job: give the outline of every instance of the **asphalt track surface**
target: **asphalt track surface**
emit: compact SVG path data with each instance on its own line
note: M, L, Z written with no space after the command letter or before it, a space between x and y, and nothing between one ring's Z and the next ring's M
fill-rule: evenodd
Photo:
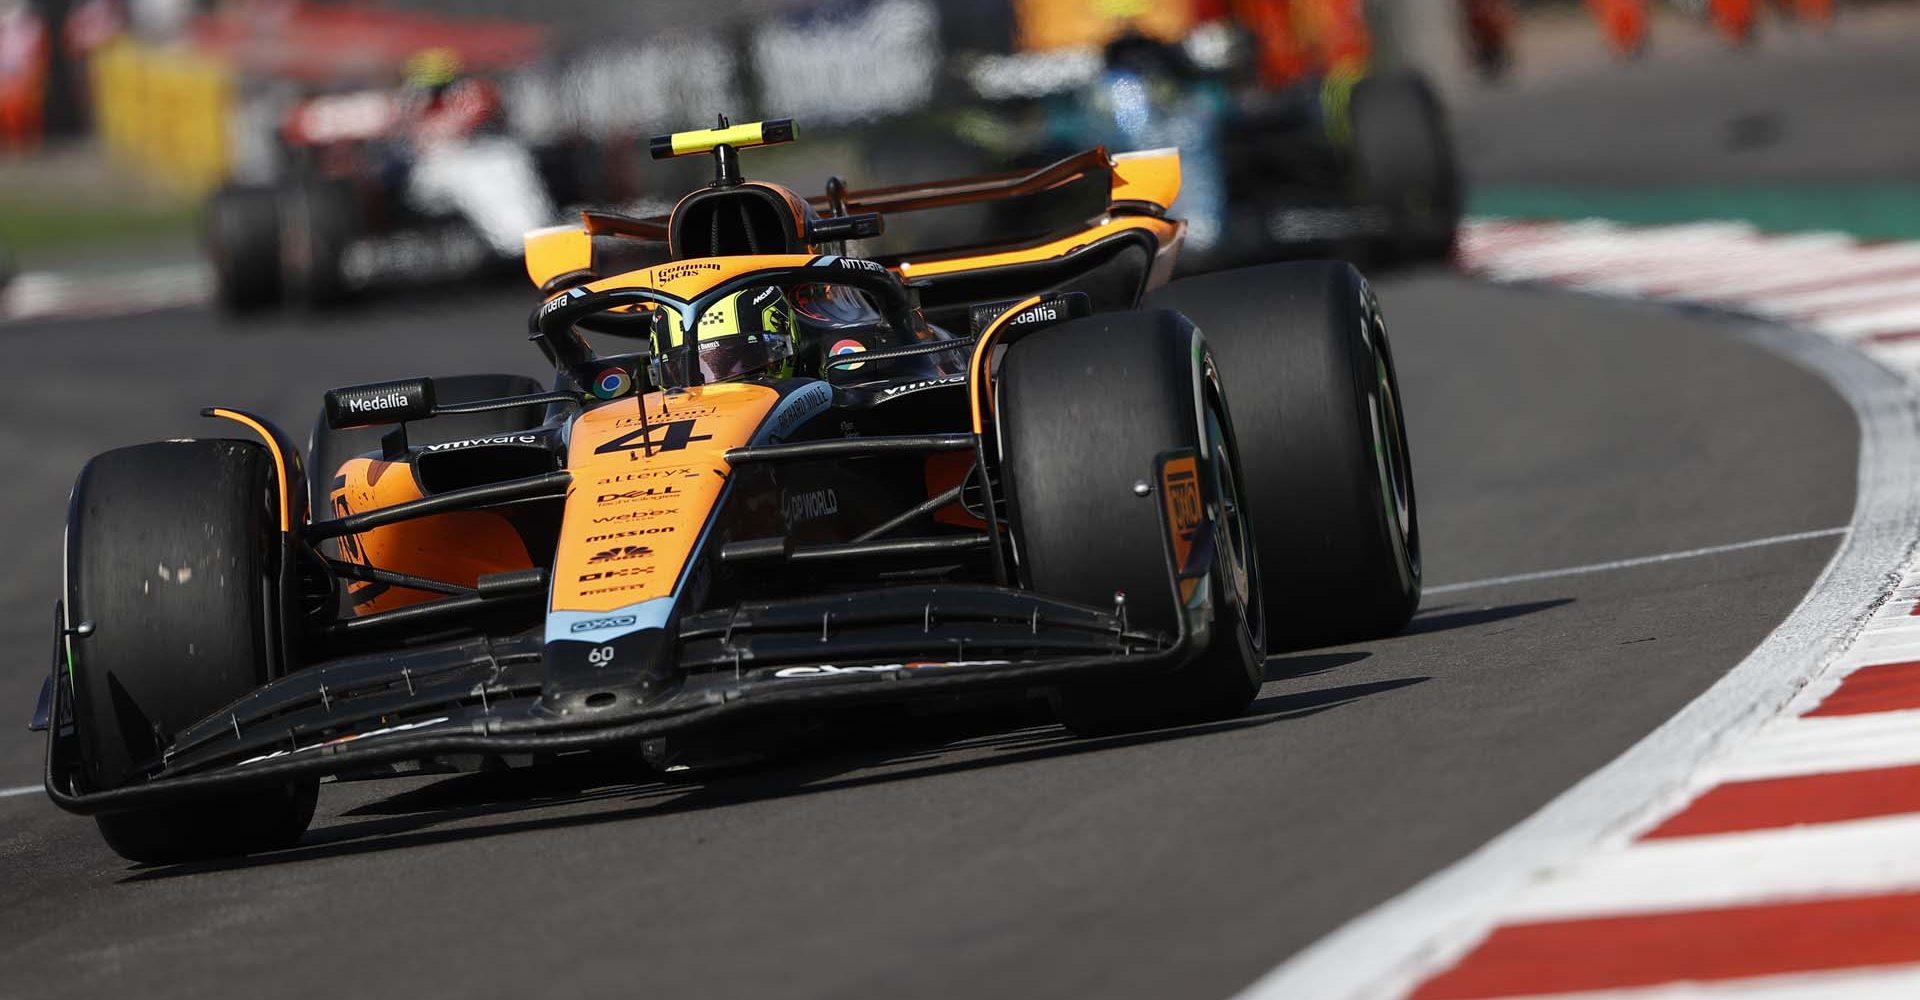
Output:
M1803 595L1835 547L1820 538L1587 574L1449 591L1432 597L1405 637L1274 658L1261 698L1243 720L1122 739L1075 741L1036 715L1005 711L874 733L849 745L707 781L673 785L605 775L530 781L477 776L329 786L313 831L295 850L216 866L137 868L110 854L91 826L31 794L0 798L0 997L455 995L1226 997L1301 947L1487 841L1649 732L1743 657ZM1852 413L1819 379L1742 341L1713 319L1540 291L1497 289L1435 271L1381 281L1411 426L1429 584L1443 585L1843 526L1852 507L1857 433ZM221 433L193 413L206 402L251 407L304 429L323 387L409 373L533 369L539 358L521 339L526 298L501 290L383 303L319 322L285 320L226 330L203 312L1 328L7 369L0 424L0 519L12 568L0 581L0 706L23 722L46 666L66 490L84 457L105 448L166 436ZM41 742L10 723L0 729L0 789L38 782ZM1550 113L1503 96L1488 105L1518 126ZM1609 133L1597 110L1587 144L1631 156Z

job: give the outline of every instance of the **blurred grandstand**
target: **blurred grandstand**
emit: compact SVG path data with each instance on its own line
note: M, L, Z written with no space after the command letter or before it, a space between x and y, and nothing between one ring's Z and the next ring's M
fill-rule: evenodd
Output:
M1188 260L1210 266L1278 253L1429 258L1446 253L1463 202L1438 95L1457 95L1473 73L1495 78L1515 63L1516 11L1548 6L1588 18L1594 49L1638 50L1648 39L1647 0L1519 3L1514 0L678 0L459 0L31 0L0 0L0 148L32 151L41 139L91 128L115 159L185 199L213 198L210 250L253 263L255 274L223 283L229 305L257 304L287 294L319 303L433 257L432 271L460 271L510 253L505 240L451 197L415 191L417 148L402 141L407 61L430 49L447 51L494 95L488 130L498 164L531 162L541 190L495 229L592 203L651 215L694 181L683 164L642 166L633 145L640 136L728 115L796 118L807 124L810 142L768 156L760 169L797 188L819 191L833 172L857 187L1037 163L1070 147L1180 145L1186 154L1186 195L1177 210L1193 221ZM1832 15L1828 0L1689 0L1687 16L1745 40L1769 11L1819 25ZM298 232L300 251L264 236L308 218L353 220L337 233ZM340 274L302 273L313 254L341 259Z

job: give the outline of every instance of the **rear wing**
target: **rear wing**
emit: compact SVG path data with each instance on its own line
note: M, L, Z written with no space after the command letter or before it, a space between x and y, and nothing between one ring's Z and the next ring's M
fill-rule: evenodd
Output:
M957 179L846 192L843 209L893 214L1034 195L1103 176L1109 181L1108 203L1151 210L1157 214L1170 208L1180 189L1179 151L1173 148L1109 155L1104 147L1097 147L1035 170L1004 172ZM809 200L821 212L834 207L825 195Z
M1178 196L1181 178L1178 149L1169 148L1111 155L1101 146L1034 170L1003 172L932 182L836 192L807 199L816 212L831 217L860 213L895 215L1001 201L1024 201L1018 214L1039 219L1064 217L1072 229L1094 224L1100 214L1164 215ZM533 231L526 236L526 262L530 279L545 291L664 261L669 220L666 216L642 218L615 213L587 211L580 224ZM1026 242L1043 235L1037 232L1009 232L1006 242ZM948 248L916 247L906 257ZM634 243L659 244L650 250ZM1042 210L1051 203L1056 211Z

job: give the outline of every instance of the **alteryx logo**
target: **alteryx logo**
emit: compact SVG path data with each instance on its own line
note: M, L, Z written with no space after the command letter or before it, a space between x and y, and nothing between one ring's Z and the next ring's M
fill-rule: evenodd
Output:
M632 626L637 623L637 617L633 615L621 615L610 617L586 620L572 624L570 633L580 633L612 628Z

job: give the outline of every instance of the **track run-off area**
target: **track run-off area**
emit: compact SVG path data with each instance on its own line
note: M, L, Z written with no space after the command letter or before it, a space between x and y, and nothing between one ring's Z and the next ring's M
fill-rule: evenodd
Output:
M1486 221L1467 232L1460 267L1380 277L1413 446L1429 597L1405 636L1273 656L1261 696L1244 719L1124 738L1075 741L1038 711L996 709L847 737L796 758L688 782L587 770L328 784L311 833L294 850L215 864L143 869L112 856L91 826L31 793L0 795L0 997L416 995L1081 997L1654 996L1677 980L1714 980L1698 996L1903 996L1920 960L1911 858L1878 861L1912 829L1914 696L1919 584L1901 576L1913 542L1920 457L1899 317L1919 296L1920 252L1837 236L1769 238L1739 225L1637 228ZM87 455L136 441L216 432L194 413L213 402L256 409L303 435L325 387L410 374L539 370L523 332L530 292L449 290L328 315L225 324L194 302L185 277L156 285L149 308L0 324L10 376L0 441L12 482L0 501L13 568L0 582L0 704L24 723L47 667L67 490ZM1842 26L1831 57L1803 45L1636 68L1672 86L1669 115L1733 89L1795 107L1765 88L1783 66L1855 74L1881 51ZM1548 90L1488 97L1461 122L1465 141L1539 120L1571 133ZM0 727L0 790L38 782L42 743L16 724ZM1492 142L1466 151L1477 174L1526 181L1517 159ZM1661 934L1727 938L1726 950L1653 948ZM1625 149L1614 112L1588 126L1594 149ZM1910 932L1863 945L1845 930L1883 924ZM1827 169L1810 153L1778 154L1795 176Z

